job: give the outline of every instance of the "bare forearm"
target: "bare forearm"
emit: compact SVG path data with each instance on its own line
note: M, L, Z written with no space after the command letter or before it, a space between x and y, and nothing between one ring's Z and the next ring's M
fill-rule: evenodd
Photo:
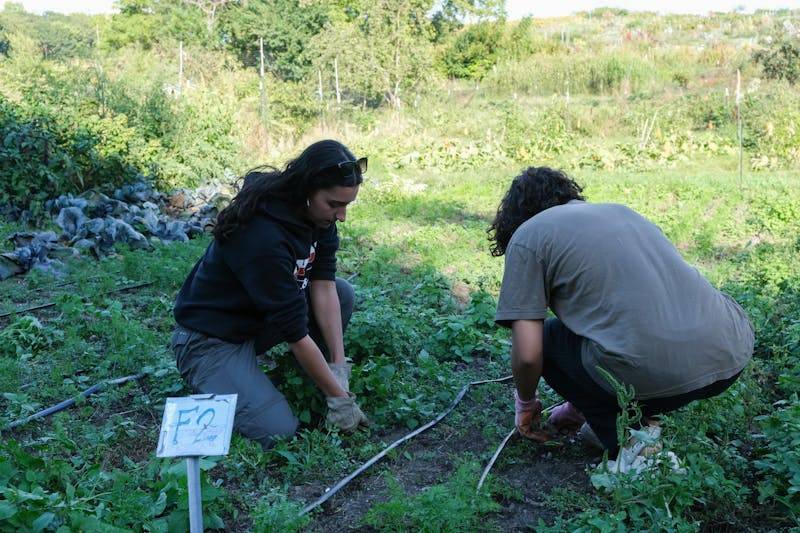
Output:
M320 389L326 397L330 397L347 396L347 393L339 385L332 373L319 348L310 336L306 335L304 338L297 342L289 344L296 359L303 369L311 378Z
M312 311L331 355L331 361L335 363L342 363L345 359L343 341L341 310L336 286L334 281L318 280L312 282L310 287L311 293Z
M534 397L543 368L542 343L542 321L525 321L521 320L512 323L512 342L511 359L512 371L520 399L529 400Z
M541 361L537 363L527 363L518 361L514 362L514 356L512 351L512 371L520 399L525 400L529 400L534 397L542 371Z

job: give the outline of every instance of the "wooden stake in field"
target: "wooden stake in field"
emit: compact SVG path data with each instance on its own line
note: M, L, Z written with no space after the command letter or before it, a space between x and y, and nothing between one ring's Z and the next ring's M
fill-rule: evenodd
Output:
M339 84L338 63L338 57L335 57L334 60L335 87L336 94L336 98L337 106L341 104L340 88Z
M181 40L179 43L179 65L178 88L178 92L180 93L182 89L184 73L184 62L183 47L183 43Z
M259 76L260 76L259 86L260 92L260 115L263 126L266 132L268 128L267 117L267 104L265 82L264 52L263 45L263 36L259 40L260 64Z
M736 99L737 131L739 146L739 178L740 192L743 188L743 128L741 110L741 77L740 70L737 68L736 95Z

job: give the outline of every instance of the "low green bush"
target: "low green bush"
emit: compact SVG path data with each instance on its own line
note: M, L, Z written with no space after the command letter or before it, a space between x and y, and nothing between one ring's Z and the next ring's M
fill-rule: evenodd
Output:
M364 519L365 524L382 531L459 532L463 531L486 530L488 524L483 516L501 508L492 498L490 490L485 489L476 494L475 489L481 466L476 462L463 461L446 482L428 487L417 494L407 494L393 477L387 476L390 496L389 501L373 506Z
M755 463L756 468L762 473L763 479L757 484L759 504L769 503L781 505L793 517L796 526L800 526L800 446L800 400L796 394L788 400L782 400L773 404L775 412L757 417L762 429L764 452Z
M292 533L303 530L311 522L311 516L299 516L302 508L299 504L289 501L285 494L276 489L261 498L251 514L253 521L253 530L258 533Z
M790 34L790 30L778 27L773 33L766 45L753 53L752 60L761 67L766 78L786 81L793 85L800 80L800 34L795 29L795 35Z
M484 22L477 24L471 25L459 32L441 54L439 61L440 67L444 74L450 77L466 79L479 80L492 68L496 61L503 36L503 27L498 24Z
M0 451L5 459L0 474L0 529L20 531L25 530L38 531L63 529L77 531L114 531L143 526L150 531L177 531L185 528L189 518L185 460L172 465L161 461L146 462L144 468L106 471L99 464L83 465L78 468L68 460L52 457L46 461L24 450L15 440L4 440L0 444ZM201 486L204 510L204 524L207 529L224 529L224 523L218 514L223 491L209 482L206 472L217 463L208 459L201 459Z
M0 202L25 203L39 201L68 192L78 192L94 187L108 189L134 180L141 175L142 166L146 167L148 158L146 145L127 124L124 117L106 118L91 116L81 119L65 114L58 119L52 114L56 111L42 106L24 110L0 96L0 138L4 139L0 147L0 172L4 177L0 189Z

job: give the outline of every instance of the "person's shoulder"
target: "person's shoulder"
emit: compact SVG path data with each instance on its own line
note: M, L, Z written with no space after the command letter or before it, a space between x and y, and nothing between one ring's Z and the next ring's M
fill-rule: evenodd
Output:
M224 245L228 249L246 250L249 253L255 253L268 251L279 245L287 240L287 231L279 221L273 218L260 214L256 214L243 226L237 229Z
M517 246L529 249L536 249L541 241L548 234L548 224L537 215L528 219L519 226L514 232L509 242L509 247Z
M512 237L510 244L517 245L532 249L536 249L551 241L560 241L565 235L570 233L580 226L580 220L601 209L602 204L596 204L580 200L572 200L566 203L551 207L533 216L519 226Z
M578 200L573 200L568 203L553 207L542 212L534 218L539 218L539 224L554 224L563 227L559 224L566 219L574 221L583 216L591 218L606 216L619 216L624 214L640 216L631 208L623 204L608 202L590 202Z

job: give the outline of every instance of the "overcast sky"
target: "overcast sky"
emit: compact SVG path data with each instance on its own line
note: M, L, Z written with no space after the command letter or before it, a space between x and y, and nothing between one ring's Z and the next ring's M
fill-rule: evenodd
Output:
M527 15L542 17L563 16L579 11L589 10L602 6L621 7L632 11L641 10L677 13L687 13L704 14L710 11L731 11L742 5L746 11L751 12L757 9L772 9L787 8L800 9L800 0L672 0L668 2L661 0L566 0L559 1L547 0L507 0L507 10L510 18L520 18ZM81 12L93 14L112 12L113 0L20 0L28 12L40 13L47 11L55 11L64 13ZM0 4L5 4L6 0L0 0Z

